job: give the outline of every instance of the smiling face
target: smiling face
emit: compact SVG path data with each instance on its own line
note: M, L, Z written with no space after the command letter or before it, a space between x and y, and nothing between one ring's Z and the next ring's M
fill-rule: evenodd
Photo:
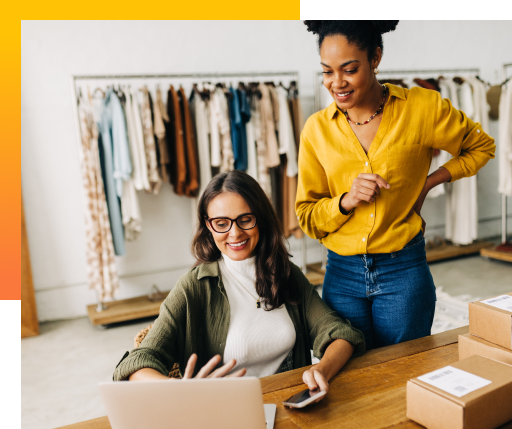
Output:
M230 230L225 233L219 233L214 231L208 222L206 222L208 228L212 234L215 242L220 251L232 260L241 261L246 259L252 256L259 240L259 232L258 225L251 229L247 230L240 229L235 221L233 223ZM253 213L246 201L238 194L230 192L226 192L218 195L209 203L207 210L208 218L216 218L223 217L233 219L238 218L241 214Z
M349 43L346 37L342 35L331 35L324 39L320 50L321 64L323 69L324 77L323 81L324 85L329 91L339 108L348 110L365 103L371 95L370 91L376 80L375 78L374 69L380 63L381 55L381 49L377 48L375 56L370 63L367 52L358 48L355 44Z

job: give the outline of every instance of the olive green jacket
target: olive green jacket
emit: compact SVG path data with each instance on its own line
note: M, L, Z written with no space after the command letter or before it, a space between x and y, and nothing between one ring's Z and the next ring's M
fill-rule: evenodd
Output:
M152 368L165 375L169 373L174 363L178 363L182 375L190 355L196 352L198 359L195 369L195 374L216 354L223 356L230 322L230 308L227 295L222 280L218 262L198 265L180 278L161 306L159 315L152 328L139 346L124 357L115 370L113 377L115 381L128 379L131 374L142 368ZM297 266L291 263L291 280L300 291L300 302L296 305L285 304L296 331L296 341L293 350L293 367L298 368L311 365L311 348L315 356L321 358L329 344L336 339L345 339L355 346L354 356L362 354L365 349L365 341L362 332L352 327L349 321L343 320L327 306Z

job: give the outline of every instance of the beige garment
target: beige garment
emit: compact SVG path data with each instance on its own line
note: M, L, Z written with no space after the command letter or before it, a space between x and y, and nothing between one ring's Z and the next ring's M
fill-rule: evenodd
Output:
M277 133L279 136L280 116L280 102L278 93L276 88L272 85L267 85L269 91L273 114L274 122L274 126Z
M277 167L280 163L279 150L275 127L274 110L270 94L269 88L267 85L260 83L258 87L262 95L260 102L261 120L262 138L265 142L266 150L266 165L268 168Z
M228 105L224 91L220 88L216 88L214 92L211 94L210 107L210 114L212 118L211 127L211 134L217 133L220 141L221 161L221 172L230 171L234 169L234 154L233 154L231 137Z
M93 117L92 106L86 99L80 98L78 109L80 122L82 158L81 167L82 181L85 197L85 208L86 254L87 281L89 288L96 290L99 300L112 299L119 286L119 281L114 256L114 250L106 200L99 158L98 139L98 131L96 123Z
M148 173L148 178L151 188L150 193L158 194L161 186L162 182L158 169L158 164L156 148L154 137L154 133L149 100L149 95L147 87L143 86L141 89L142 94L141 113L143 128L145 149Z
M126 91L127 97L126 108L127 122L129 126L129 137L131 150L132 160L135 166L132 173L135 188L139 191L143 189L150 192L151 188L149 183L146 157L144 141L144 136L139 104L137 100L137 92L133 89L127 88Z
M170 178L169 174L170 170L170 161L167 142L166 129L164 123L166 117L168 123L169 121L162 99L160 87L156 91L156 101L153 106L154 116L154 132L157 138L160 155L160 174L163 181L169 182Z
M261 100L256 96L251 97L251 122L253 125L254 137L256 144L257 165L258 171L258 180L260 185L270 200L271 198L271 181L269 171L266 162L266 142L263 136L264 131L262 126L261 115Z

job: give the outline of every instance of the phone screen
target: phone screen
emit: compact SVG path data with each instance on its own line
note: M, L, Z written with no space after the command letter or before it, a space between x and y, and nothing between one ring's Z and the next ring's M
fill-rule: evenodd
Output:
M313 396L317 395L320 391L320 390L315 391L311 393L312 392L308 389L305 390L294 395L285 401L282 402L294 403L297 404L302 402L308 399Z

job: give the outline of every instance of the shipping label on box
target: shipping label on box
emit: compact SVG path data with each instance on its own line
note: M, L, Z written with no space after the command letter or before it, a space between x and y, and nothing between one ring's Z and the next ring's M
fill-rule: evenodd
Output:
M492 429L512 419L512 366L500 362L475 355L443 368L410 380L407 384L407 417L428 428L449 429Z
M470 333L483 339L508 349L512 349L512 292L510 293L483 300L469 303L469 319Z
M487 358L496 360L507 364L512 365L512 350L500 346L470 334L466 334L462 335L459 335L458 341L459 359L460 361L473 355L479 355Z

